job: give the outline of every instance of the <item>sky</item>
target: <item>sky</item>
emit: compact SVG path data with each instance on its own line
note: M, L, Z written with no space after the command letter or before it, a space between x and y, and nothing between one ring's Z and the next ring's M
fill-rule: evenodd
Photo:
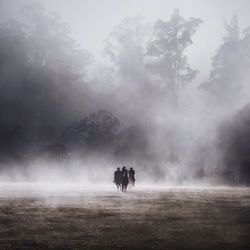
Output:
M201 74L196 80L201 81L203 77L206 78L210 69L211 58L222 41L222 35L224 31L223 22L231 19L232 15L237 14L240 18L240 24L242 28L250 25L250 18L249 13L250 5L250 1L246 0L150 0L107 0L103 1L97 0L35 0L0 0L0 20L2 21L11 18L18 18L21 13L22 6L31 2L40 2L50 11L57 11L62 17L71 26L72 35L79 43L84 48L90 51L95 57L97 63L102 62L102 51L104 46L104 42L112 30L114 26L119 24L123 18L127 17L140 16L147 22L151 22L159 19L168 20L174 9L178 8L185 18L194 17L201 18L203 23L194 37L194 45L188 50L190 63L193 67L198 68Z

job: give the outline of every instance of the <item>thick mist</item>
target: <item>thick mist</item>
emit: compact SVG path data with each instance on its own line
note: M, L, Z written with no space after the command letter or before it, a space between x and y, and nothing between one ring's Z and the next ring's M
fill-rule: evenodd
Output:
M68 12L58 14L50 11L54 4L27 3L20 7L21 12L12 19L5 15L0 25L0 182L39 182L58 183L62 182L92 184L112 183L113 172L117 166L135 167L138 183L148 182L156 184L183 185L190 184L217 184L244 185L250 182L248 139L250 135L249 122L250 112L249 107L250 29L244 15L242 24L240 13L236 14L237 9L230 10L230 17L223 23L224 15L217 25L222 27L216 31L220 38L211 36L207 38L206 45L211 54L202 49L204 41L197 39L200 35L209 30L209 18L205 15L187 15L189 7L179 0L178 6L166 5L172 8L167 17L155 11L149 18L141 16L119 16L119 20L109 31L102 44L101 55L84 47L84 42L76 39L75 28L65 21L64 15L69 18ZM99 39L92 29L88 34L94 39ZM18 10L3 2L6 9ZM243 0L240 7L244 9L246 4ZM201 59L203 52L208 61ZM82 15L82 23L86 19Z

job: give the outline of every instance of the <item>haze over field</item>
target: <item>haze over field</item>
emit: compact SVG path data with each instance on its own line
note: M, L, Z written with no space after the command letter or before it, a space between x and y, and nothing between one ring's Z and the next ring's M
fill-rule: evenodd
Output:
M65 189L48 190L48 186L20 185L0 185L0 211L1 215L0 234L1 238L0 247L4 249L64 249L119 249L123 248L135 250L144 249L220 249L247 249L250 243L249 232L250 227L249 214L250 201L249 196L249 188L230 187L222 189L215 188L203 189L157 189L137 189L133 192L123 193L119 192L99 190L93 193L81 188L71 188L65 194Z
M47 182L111 182L114 168L125 165L136 169L138 181L156 183L184 185L188 183L246 185L250 183L250 148L248 142L250 138L250 32L249 1L203 0L155 1L151 0L105 1L88 0L62 1L34 1L0 0L0 182L24 181Z

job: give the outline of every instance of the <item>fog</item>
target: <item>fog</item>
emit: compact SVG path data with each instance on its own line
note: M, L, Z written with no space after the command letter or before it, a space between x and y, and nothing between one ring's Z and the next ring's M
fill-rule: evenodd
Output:
M249 104L250 34L249 1L160 1L113 1L59 1L9 1L1 0L0 5L0 182L75 183L88 186L102 184L112 184L114 170L119 166L135 167L137 183L152 185L246 185L250 183L249 158L249 147L247 142L250 136L249 122L250 113Z

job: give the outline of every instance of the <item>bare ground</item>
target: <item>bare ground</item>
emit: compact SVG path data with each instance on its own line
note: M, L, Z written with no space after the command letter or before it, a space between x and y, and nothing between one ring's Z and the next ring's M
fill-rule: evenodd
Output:
M139 249L143 250L152 249L250 249L250 188L244 188L183 189L159 189L135 190L125 193L119 193L115 191L98 191L88 192L82 187L75 189L56 191L51 192L38 186L17 186L1 185L0 189L0 249L89 249L93 250L104 249L110 250L115 249Z

